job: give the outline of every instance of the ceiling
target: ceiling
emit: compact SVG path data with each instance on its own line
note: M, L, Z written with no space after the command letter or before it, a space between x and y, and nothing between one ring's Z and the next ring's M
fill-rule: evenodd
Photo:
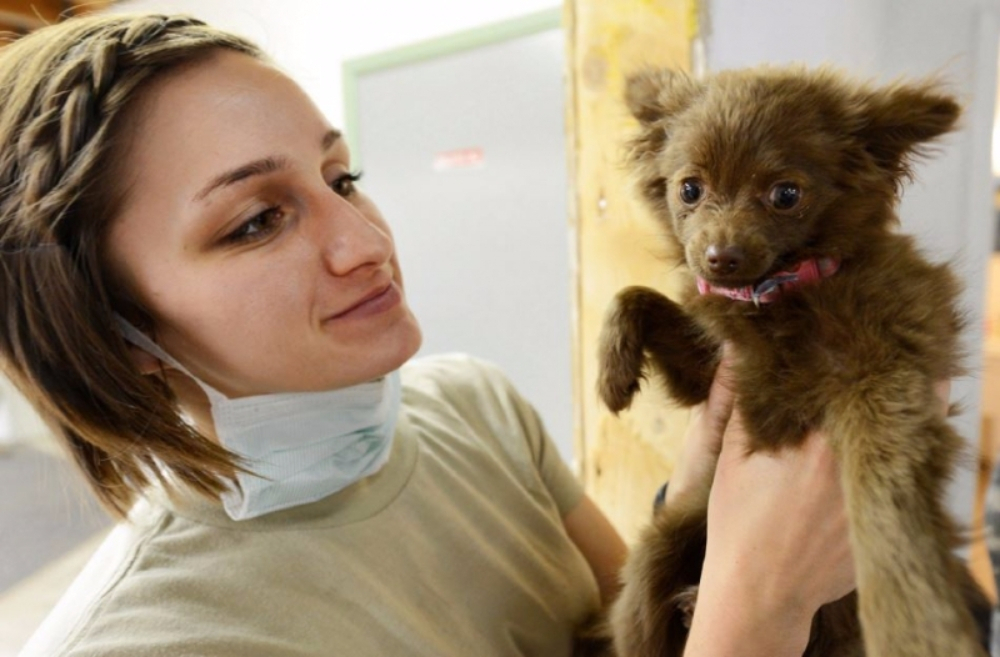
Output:
M12 32L18 34L24 34L42 26L56 22L63 18L101 9L111 4L115 0L0 0L0 32Z

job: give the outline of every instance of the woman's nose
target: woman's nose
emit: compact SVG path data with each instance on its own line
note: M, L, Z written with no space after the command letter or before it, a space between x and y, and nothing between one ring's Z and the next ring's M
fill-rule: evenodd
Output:
M335 194L334 198L326 200L317 219L317 243L321 245L324 261L329 270L335 275L345 275L360 267L371 266L379 267L386 263L393 254L393 242L387 231L378 223L347 199Z

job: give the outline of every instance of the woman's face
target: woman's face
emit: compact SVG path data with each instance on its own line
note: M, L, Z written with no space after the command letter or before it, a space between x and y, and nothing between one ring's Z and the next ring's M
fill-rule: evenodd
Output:
M332 389L367 381L395 369L416 352L420 343L419 326L405 303L401 276L390 231L374 204L354 187L346 144L297 85L277 70L242 54L224 51L155 83L136 108L124 163L126 197L121 215L113 221L107 244L112 264L155 317L157 342L198 377L230 397L278 392Z

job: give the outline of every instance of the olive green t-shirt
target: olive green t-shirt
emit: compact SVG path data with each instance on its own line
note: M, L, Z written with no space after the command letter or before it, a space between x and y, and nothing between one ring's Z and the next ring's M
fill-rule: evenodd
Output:
M390 460L381 471L323 500L243 521L231 521L218 504L192 497L170 502L156 494L138 505L127 524L120 524L22 654L50 657L188 655L259 657L322 655L353 657L422 656L426 657L569 656L574 628L599 607L598 587L586 562L564 531L562 519L581 499L582 490L560 457L536 414L496 368L462 355L416 360L403 369L403 407Z

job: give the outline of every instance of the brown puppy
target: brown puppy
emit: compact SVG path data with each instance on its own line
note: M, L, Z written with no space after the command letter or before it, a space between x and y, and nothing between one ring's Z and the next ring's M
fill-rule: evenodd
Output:
M946 267L926 262L910 237L896 233L898 191L910 173L909 162L930 141L953 128L961 108L932 83L871 88L851 83L830 70L761 69L720 73L703 82L672 71L649 72L630 79L627 101L642 129L631 145L629 162L645 202L663 226L674 258L694 276L688 295L679 304L648 288L629 288L618 294L602 335L600 393L611 411L626 409L647 372L660 374L674 400L690 406L706 399L723 340L732 343L739 358L734 370L737 399L755 450L777 450L797 446L811 428L825 432L841 466L859 591L817 613L807 656L946 657L986 655L968 606L986 602L953 551L960 534L943 506L945 487L963 442L938 411L934 383L959 374L959 283ZM706 498L660 510L633 552L624 570L625 588L611 615L616 647L621 657L681 655L704 555Z

